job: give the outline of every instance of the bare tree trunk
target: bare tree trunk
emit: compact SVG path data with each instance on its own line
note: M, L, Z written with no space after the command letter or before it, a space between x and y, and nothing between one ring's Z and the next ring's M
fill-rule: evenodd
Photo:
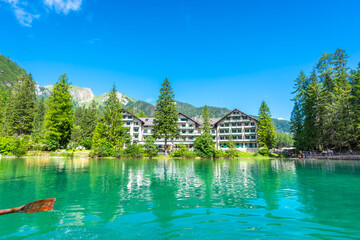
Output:
M165 136L165 147L164 145L165 149L165 156L167 156L167 136Z

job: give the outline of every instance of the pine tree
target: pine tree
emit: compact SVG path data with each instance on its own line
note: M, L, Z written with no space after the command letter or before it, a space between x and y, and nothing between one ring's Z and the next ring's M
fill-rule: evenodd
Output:
M158 150L155 144L155 139L152 137L150 136L145 139L145 143L144 145L145 151L147 155L150 159L155 156L157 155L158 151Z
M270 110L269 108L264 101L263 101L259 110L258 127L257 132L257 136L258 142L260 147L265 145L269 149L274 148L276 145L276 134L273 119L272 121Z
M93 138L92 137L98 121L98 112L96 104L97 103L93 100L89 107L85 109L85 115L82 122L82 126L84 139L91 138Z
M8 127L11 129L10 132L16 134L14 135L19 135L23 134L27 135L31 134L33 123L35 111L35 103L36 99L35 88L35 84L32 78L31 74L27 75L23 74L20 80L15 87L12 92L10 100L12 102L8 110L13 112L9 116L8 120L10 124Z
M356 133L355 134L358 139L360 136L360 64L359 62L357 70L352 72L351 85L352 93L352 106L354 117L355 115L354 123L356 131Z
M73 126L74 116L72 96L71 97L70 90L71 86L65 73L60 76L60 77L55 85L54 84L53 90L48 99L47 104L47 111L45 117L45 134L47 137L47 139L55 143L54 147L60 147L65 148L70 140Z
M165 156L167 156L168 140L179 136L179 131L177 123L178 115L174 98L174 94L169 82L167 78L164 81L160 90L160 95L157 101L154 118L155 117L153 129L153 136L156 138L164 138Z
M213 139L210 132L210 120L209 111L207 106L206 105L203 109L202 114L202 121L203 119L202 128L202 134L198 137L195 139L194 146L195 148L198 152L198 154L204 157L212 157L214 154L214 146Z
M124 127L122 119L123 115L121 111L121 104L118 98L117 99L117 94L115 84L111 91L107 100L105 101L102 120L97 123L94 134L93 138L93 145L97 146L100 140L103 140L110 144L114 147L112 148L121 149L129 140L128 128Z
M354 112L351 105L352 100L351 89L348 72L347 61L348 56L343 49L337 49L334 55L334 80L335 84L334 89L335 97L334 110L337 114L334 123L336 131L335 135L336 145L340 147L347 145L350 151L351 149L351 142L354 142L355 138L354 137L356 132L355 125L355 117Z
M303 112L302 114L300 103L296 101L294 105L293 109L291 113L290 126L291 133L293 134L294 141L294 145L297 150L297 151L303 149L304 145L303 126Z
M319 127L322 125L317 116L319 106L318 106L321 102L321 93L320 86L318 82L317 77L315 72L312 72L310 79L310 83L307 88L305 94L303 108L304 114L305 116L303 128L303 137L308 140L304 142L304 149L317 149L319 145L321 145L320 141L319 132Z
M40 138L43 136L44 130L44 129L45 109L45 102L44 97L40 97L42 98L37 102L36 107L35 115L33 125L33 131L32 135L36 138Z

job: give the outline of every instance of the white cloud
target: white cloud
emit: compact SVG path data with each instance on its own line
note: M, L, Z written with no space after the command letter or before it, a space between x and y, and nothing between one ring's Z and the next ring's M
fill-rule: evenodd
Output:
M49 8L53 8L59 13L61 12L68 15L69 11L76 11L80 10L81 4L82 4L82 0L44 0L45 5L49 7ZM10 1L18 1L16 0L7 0Z
M23 1L24 2L20 2L17 0L0 0L1 1L8 3L11 7L16 17L20 24L24 26L31 27L31 26L33 19L36 19L40 17L40 15L31 13L24 8L27 6L27 2Z

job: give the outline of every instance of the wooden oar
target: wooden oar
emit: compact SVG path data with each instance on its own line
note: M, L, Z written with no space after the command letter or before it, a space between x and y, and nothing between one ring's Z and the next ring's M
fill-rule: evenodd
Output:
M55 202L56 198L48 198L50 199L46 199L34 201L22 206L15 208L0 210L0 215L2 215L12 213L34 213L44 211L52 210Z

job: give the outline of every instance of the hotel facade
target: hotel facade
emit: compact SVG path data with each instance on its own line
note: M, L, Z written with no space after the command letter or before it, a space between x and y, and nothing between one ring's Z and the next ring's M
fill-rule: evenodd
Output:
M231 136L237 150L245 152L258 152L258 146L256 137L257 125L257 119L246 114L236 109L221 118L210 118L211 130L211 134L216 148L224 151L228 150L228 145L229 137ZM168 140L168 145L173 148L180 144L183 144L193 149L195 138L201 135L202 120L199 118L191 118L179 112L177 122L180 136L174 139ZM145 138L152 135L154 118L139 118L122 108L124 126L129 128L129 133L131 137L131 141L140 144L145 144ZM155 144L162 146L165 144L164 139L156 139Z

